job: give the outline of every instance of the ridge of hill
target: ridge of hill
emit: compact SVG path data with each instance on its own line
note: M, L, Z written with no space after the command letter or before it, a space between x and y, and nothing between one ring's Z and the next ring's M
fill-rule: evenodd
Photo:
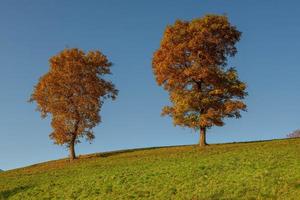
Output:
M86 155L71 163L66 159L51 161L13 170L6 171L0 174L0 199L81 199L297 199L300 195L300 139L287 139L268 141L210 145L206 148L201 149L194 145L186 146L160 147L128 150Z

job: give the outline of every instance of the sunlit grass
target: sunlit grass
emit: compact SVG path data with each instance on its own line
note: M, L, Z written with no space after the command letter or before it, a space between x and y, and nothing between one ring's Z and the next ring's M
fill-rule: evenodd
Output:
M5 172L0 174L0 199L105 199L216 199L299 199L300 195L300 139L290 139L265 142L227 144L209 146L205 149L200 149L196 146L189 146L162 148L158 148L84 156L71 164L66 160L52 161L25 168Z

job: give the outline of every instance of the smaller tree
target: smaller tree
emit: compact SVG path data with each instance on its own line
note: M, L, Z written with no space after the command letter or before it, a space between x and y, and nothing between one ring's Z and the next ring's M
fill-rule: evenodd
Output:
M118 92L110 81L104 79L104 76L110 73L111 62L99 51L92 51L85 53L81 50L75 48L73 49L66 49L49 59L50 65L50 71L41 77L38 83L35 87L30 99L30 102L36 101L37 105L37 110L41 112L41 115L44 119L49 113L53 118L51 124L54 131L50 134L50 138L58 145L66 145L70 151L70 160L76 159L76 156L74 147L76 143L80 142L80 138L86 138L89 142L95 138L92 128L101 122L99 113L102 105L105 99L110 98L115 99Z
M296 130L286 136L289 138L300 138L300 129L298 129Z

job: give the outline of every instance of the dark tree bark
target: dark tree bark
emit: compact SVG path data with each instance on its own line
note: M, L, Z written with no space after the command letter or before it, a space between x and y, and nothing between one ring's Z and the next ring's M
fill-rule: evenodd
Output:
M75 133L72 137L72 138L69 145L70 156L70 160L72 161L76 159L75 148L75 142L76 138Z
M200 130L200 135L199 146L202 147L206 146L207 145L206 140L206 128L205 127L201 127Z

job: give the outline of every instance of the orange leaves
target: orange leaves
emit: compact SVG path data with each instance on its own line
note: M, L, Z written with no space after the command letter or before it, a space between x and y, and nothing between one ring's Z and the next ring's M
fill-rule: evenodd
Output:
M209 15L201 19L196 19L190 22L177 20L174 25L167 27L161 42L160 48L154 53L153 60L153 71L159 84L164 86L168 90L174 86L174 83L179 84L186 84L186 81L189 81L185 74L190 74L190 71L186 71L193 66L194 70L203 70L203 73L196 72L192 75L200 78L207 73L204 68L226 65L226 56L228 55L232 56L237 52L234 44L238 41L241 34L235 27L230 25L230 24L225 16L219 16ZM174 79L174 81L167 81L170 79Z
M53 131L50 136L57 144L68 144L74 136L77 138L75 142L79 142L78 137L86 137L89 141L94 138L93 132L90 130L100 122L99 112L105 98L110 98L115 99L118 92L110 81L105 80L102 76L106 74L110 74L110 68L111 64L105 55L98 51L91 51L85 54L82 50L76 49L66 49L49 59L50 65L50 69L48 73L41 77L32 94L30 101L36 101L38 108L42 115L51 114L52 118L52 124Z
M229 100L224 103L224 114L232 114L239 110L244 110L246 109L246 105L241 101L233 100ZM236 117L240 117L238 116L240 115L236 116Z
M240 110L246 110L246 105L241 101L235 99L243 99L247 94L245 91L246 85L238 79L238 75L235 69L232 68L226 69L227 61L227 57L234 56L237 51L235 45L239 40L241 33L233 26L229 22L226 16L208 15L205 17L188 21L177 20L174 24L167 27L164 34L158 50L154 52L152 64L153 72L156 78L157 83L162 86L168 91L172 105L164 108L162 114L172 116L174 125L186 126L191 128L210 127L214 125L223 126L223 117L240 117Z

